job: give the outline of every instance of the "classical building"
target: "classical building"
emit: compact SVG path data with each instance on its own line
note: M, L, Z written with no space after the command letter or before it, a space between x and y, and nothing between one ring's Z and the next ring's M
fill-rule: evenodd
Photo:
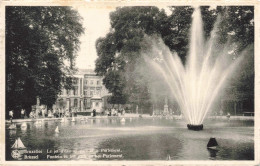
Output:
M55 106L59 108L66 108L71 109L76 108L80 111L84 112L87 111L91 111L95 108L97 112L100 112L104 106L105 102L105 97L109 95L108 91L102 83L102 79L104 79L100 76L96 76L96 73L91 69L79 69L77 73L74 75L73 84L73 88L70 90L63 89L58 98L56 102Z

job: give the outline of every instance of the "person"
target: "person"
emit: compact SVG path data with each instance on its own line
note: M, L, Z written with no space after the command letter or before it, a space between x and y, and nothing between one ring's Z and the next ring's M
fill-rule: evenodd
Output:
M21 109L21 118L24 119L25 110L23 109Z
M70 117L70 113L68 109L66 109L65 112L65 117Z
M121 114L122 115L126 114L125 113L125 109L123 107Z
M111 116L112 114L111 108L109 108L109 112L108 116Z
M227 118L230 119L230 113L228 112L227 114Z
M12 124L13 114L14 116L13 110L10 110L9 113L9 117L11 121Z
M54 109L55 113L55 118L58 118L59 116L59 110L56 108Z
M52 116L52 111L50 110L48 110L48 117L50 117L50 119L53 115Z
M118 110L116 109L115 108L114 116L117 116L118 114Z
M48 117L48 112L47 107L44 108L45 116L46 117Z
M32 119L35 118L35 116L34 111L31 111L29 115L31 119L32 117Z
M115 109L113 107L111 111L111 116L114 116L115 114Z
M41 109L42 115L42 117L45 118L45 109L43 108Z
M97 110L93 109L93 117L97 116L96 115L96 111Z

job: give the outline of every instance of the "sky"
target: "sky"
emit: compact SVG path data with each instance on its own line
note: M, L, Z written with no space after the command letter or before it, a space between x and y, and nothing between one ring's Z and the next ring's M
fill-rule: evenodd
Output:
M85 29L85 34L82 35L80 39L81 42L80 49L78 52L78 56L76 60L76 67L80 69L94 69L95 67L95 60L97 59L97 55L95 45L96 40L100 37L105 37L105 35L109 32L110 26L109 13L116 10L117 9L112 7L108 8L104 7L102 8L98 8L92 7L94 8L88 8L85 6L75 6L74 9L77 10L83 19L83 26ZM157 6L160 8L164 8L165 9L167 14L170 14L170 10L166 7Z
M82 69L94 69L95 67L95 61L97 57L96 49L95 48L95 44L96 40L100 37L105 37L105 36L109 31L110 27L109 14L110 12L116 10L112 8L104 8L100 9L90 8L86 8L85 6L81 6L79 7L75 7L75 8L83 18L83 26L85 29L85 34L82 35L80 39L81 42L80 49L78 52L78 56L76 60L76 67Z

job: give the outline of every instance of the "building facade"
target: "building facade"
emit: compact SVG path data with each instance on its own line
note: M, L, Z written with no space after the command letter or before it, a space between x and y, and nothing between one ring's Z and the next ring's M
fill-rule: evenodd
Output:
M73 84L73 88L69 90L65 89L63 89L61 93L59 95L55 105L58 108L68 109L72 109L76 108L77 110L82 112L91 111L95 108L97 112L101 112L104 106L105 101L105 96L109 95L108 91L102 83L102 81L103 77L99 76L96 76L96 73L91 69L79 69L77 73L74 75Z

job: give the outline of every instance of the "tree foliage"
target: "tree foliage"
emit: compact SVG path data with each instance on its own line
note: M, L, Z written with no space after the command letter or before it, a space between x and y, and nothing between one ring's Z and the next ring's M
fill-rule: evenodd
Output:
M24 108L28 109L36 103L36 96L41 97L41 103L50 106L55 103L57 96L61 89L62 84L65 85L69 82L66 76L70 76L73 73L76 54L80 44L79 37L83 32L83 28L81 24L81 18L77 12L69 7L6 7L6 106L7 110ZM65 61L69 61L69 65L65 65Z
M140 51L142 47L142 41L145 34L151 35L156 34L162 32L166 32L168 22L165 19L167 18L165 12L160 10L155 7L124 7L122 8L118 8L117 11L110 14L111 24L111 32L104 38L97 40L96 45L98 56L99 56L96 62L96 72L100 75L105 76L104 83L110 92L115 96L124 96L124 98L128 99L133 101L134 98L143 98L142 95L147 94L148 89L147 89L146 85L137 85L138 79L135 78L138 76L133 74L135 69L136 63L140 57ZM118 77L116 81L110 73L117 73ZM113 104L118 104L119 100L113 100ZM119 90L122 94L117 94ZM108 85L116 85L114 87ZM118 81L121 84L117 84Z

